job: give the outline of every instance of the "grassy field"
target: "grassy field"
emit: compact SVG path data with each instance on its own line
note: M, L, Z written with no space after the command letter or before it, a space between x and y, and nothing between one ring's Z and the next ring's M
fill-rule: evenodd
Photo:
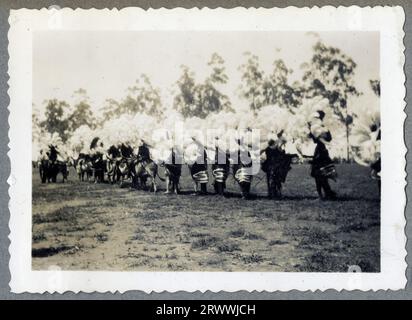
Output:
M57 184L41 184L37 171L33 171L33 228L32 265L34 270L43 270L56 265L66 270L188 271L231 271L346 272L350 265L359 265L363 272L380 272L380 205L378 187L369 177L369 170L354 164L337 165L339 180L331 185L338 193L339 199L335 201L321 201L317 199L314 180L309 176L309 167L305 165L294 165L288 176L283 192L285 199L275 201L266 199L266 183L255 178L253 191L257 198L246 201L239 198L237 186L231 177L228 181L229 197L219 197L214 195L192 196L192 182L185 167L181 184L183 195L164 195L164 183L160 184L163 189L155 195L149 192L132 190L127 186L79 182L72 170L69 176L69 182L62 184L59 176Z

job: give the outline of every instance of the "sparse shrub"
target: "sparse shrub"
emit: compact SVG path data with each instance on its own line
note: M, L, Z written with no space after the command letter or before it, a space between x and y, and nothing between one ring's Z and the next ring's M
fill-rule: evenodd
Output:
M347 272L350 265L360 265L360 264L355 262L357 261L347 257L343 257L337 256L332 253L326 253L323 251L319 251L304 258L304 264L296 266L299 271L308 272ZM366 272L371 270L374 268L367 262L363 262L362 260L361 265L362 264L361 269Z
M32 222L33 224L37 224L44 223L46 221L44 217L44 214L33 214L32 218Z
M239 245L235 243L222 243L218 245L217 246L218 251L223 252L228 252L239 251L240 249Z
M176 254L177 253L172 253L170 254L166 253L165 256L166 259L176 259L178 258Z
M241 259L244 263L248 264L253 263L258 263L262 261L263 261L263 257L260 255L255 253L251 253L253 254L241 256Z
M144 240L145 239L143 235L140 233L135 233L131 238L131 240L138 241Z
M210 236L210 234L201 232L193 231L192 231L188 234L192 237L197 237L195 238L201 237L205 237Z
M289 219L289 215L285 214L277 214L275 215L276 219L277 222L282 221L287 221Z
M243 228L239 228L239 229L231 231L229 234L229 236L237 238L242 237L245 235L245 230Z
M307 226L300 226L294 227L286 226L283 232L286 236L291 236L295 238L307 235L308 234L311 232L311 228Z
M108 238L107 234L101 233L97 234L96 233L95 238L98 240L96 241L104 242L108 240Z
M325 231L318 227L314 227L308 230L310 230L310 231L304 234L298 245L298 247L305 248L307 248L313 245L321 245L325 243L326 241L330 241L331 237L329 233Z
M248 232L249 233L244 234L244 239L255 240L259 240L264 239L266 238L261 235Z
M360 267L362 272L377 272L376 268L374 267L370 261L367 261L361 260L357 265Z
M208 257L205 262L206 265L212 265L210 266L219 265L223 265L225 261L225 258L221 256L211 256L213 257Z
M183 225L183 226L191 228L206 227L208 226L206 222L197 218L191 218L181 224Z
M191 247L194 249L205 249L215 244L220 240L216 237L211 236L207 237L203 237L196 240L192 242Z
M76 222L76 219L78 215L78 208L71 207L67 206L63 206L63 207L56 210L50 213L46 214L42 213L43 214L33 214L32 219L33 224L49 223L53 223L63 221L68 221L73 223Z
M36 243L37 242L43 241L47 240L47 238L44 233L39 233L37 234L33 234L32 240Z
M152 211L147 211L142 214L139 213L135 215L137 216L141 216L144 220L152 221L150 220L157 220L163 218L163 215L158 212Z
M167 268L173 271L180 271L185 269L183 265L179 264L171 263L170 262L167 264Z
M289 243L286 241L284 241L276 239L277 240L273 240L269 241L269 245L271 246L276 245L281 245Z
M74 246L72 247L66 251L63 251L63 254L66 255L72 255L77 253L80 249L78 246Z

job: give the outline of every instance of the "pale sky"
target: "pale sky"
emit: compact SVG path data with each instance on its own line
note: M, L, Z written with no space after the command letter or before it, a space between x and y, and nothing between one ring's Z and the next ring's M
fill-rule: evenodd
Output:
M240 83L240 74L237 67L245 61L244 52L248 50L260 58L261 68L269 75L272 71L272 62L277 59L283 59L287 66L295 71L290 80L300 79L302 74L300 64L309 61L312 55L312 46L317 40L316 36L303 32L232 32L132 31L128 32L120 31L44 31L34 33L33 42L33 103L38 107L42 107L45 99L55 98L73 102L73 92L80 88L86 89L94 109L101 108L108 97L118 100L126 96L126 88L133 85L142 72L149 76L154 86L160 88L164 105L169 105L173 102L170 93L181 73L180 65L185 64L195 72L197 80L203 80L209 73L207 63L214 51L224 58L229 81L224 92L229 95L234 106L243 103L235 92ZM351 102L355 108L359 104L376 103L369 85L369 79L379 79L379 32L329 32L319 34L320 39L328 45L336 46L353 59L357 64L355 79L355 86L365 94Z

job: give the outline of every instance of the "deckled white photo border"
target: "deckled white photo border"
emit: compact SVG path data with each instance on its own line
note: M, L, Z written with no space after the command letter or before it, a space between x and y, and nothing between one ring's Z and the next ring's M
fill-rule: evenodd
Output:
M26 9L12 10L10 14L9 49L9 88L10 104L9 129L11 173L9 178L10 212L10 254L11 290L15 293L29 292L33 293L54 292L124 292L128 290L142 290L146 292L210 290L216 292L221 290L231 292L240 290L257 291L319 290L336 289L358 290L401 289L406 285L406 243L404 210L406 203L405 187L406 183L404 134L405 106L403 25L405 18L402 7L330 7L300 8L290 7L283 9L246 8L223 9L148 9L128 8L120 10L100 10L92 9L30 10ZM143 272L65 271L56 270L42 271L32 271L31 264L32 227L31 194L31 120L32 98L32 34L38 30L144 30L273 31L380 31L380 68L381 76L382 162L381 235L381 273L319 273L223 272Z

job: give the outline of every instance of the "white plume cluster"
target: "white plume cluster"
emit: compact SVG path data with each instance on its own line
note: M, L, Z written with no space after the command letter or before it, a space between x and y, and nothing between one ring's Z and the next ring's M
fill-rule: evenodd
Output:
M56 147L59 153L58 158L60 160L66 160L68 155L68 150L62 140L58 133L54 133L52 134L43 132L41 136L37 137L33 142L32 150L33 148L32 156L32 160L38 160L40 151L45 152L49 151L49 146L52 145Z
M328 106L328 100L319 98L312 99L303 99L302 104L296 114L292 119L291 124L291 136L304 143L309 140L309 132L310 134L309 124L311 124L312 130L318 130L319 125L316 120L319 116L318 111L322 111L325 113L325 117L323 120L324 126L329 128L332 126L328 126L333 118L332 112ZM316 135L319 132L312 132Z
M295 141L294 145L290 145L292 150L295 146L304 154L309 155L313 154L315 146L309 135L310 132L316 137L320 136L323 132L328 131L332 134L332 141L328 145L329 154L333 157L344 157L346 145L346 137L345 127L338 117L330 107L327 99L318 97L317 98L303 99L302 104L296 113L292 118L290 122L290 135ZM324 113L324 117L323 120L319 120L320 111Z
M78 129L74 131L72 135L66 144L69 150L70 150L75 154L83 153L87 153L89 150L90 143L94 136L95 132L90 128L86 125L81 125Z
M198 156L199 144L208 147L208 157L214 158L215 145L225 151L233 152L240 148L247 148L251 153L252 157L257 157L270 139L282 144L289 153L302 153L308 155L313 154L314 144L309 137L310 129L315 136L323 130L330 131L333 138L328 148L332 157L344 157L346 150L346 130L344 125L334 113L325 99L312 98L304 100L301 106L293 113L288 110L277 105L269 105L261 108L258 112L254 113L248 109L238 109L234 112L213 113L204 119L196 117L185 118L178 112L170 108L164 112L162 118L148 115L144 113L125 114L115 119L106 121L103 126L93 129L86 126L82 126L75 130L67 141L63 144L56 134L49 136L42 135L35 139L41 142L41 146L45 148L50 144L58 145L59 150L66 155L75 157L82 152L86 153L90 152L90 142L97 136L102 143L107 150L111 145L127 144L136 149L143 141L149 145L150 151L154 160L165 161L169 155L172 147L178 152L185 155L189 160ZM356 148L356 155L360 163L368 163L376 157L379 146L371 130L371 125L376 123L379 116L379 110L373 112L365 109L355 117L352 143ZM324 119L320 121L318 111L323 111L325 115ZM33 152L37 151L42 147L34 146ZM258 134L254 129L259 129Z
M369 166L376 162L380 157L380 146L381 142L380 135L381 125L379 108L371 109L373 108L360 108L354 119L353 127L351 133L351 140L352 152L353 152L355 161L360 164L365 166Z

